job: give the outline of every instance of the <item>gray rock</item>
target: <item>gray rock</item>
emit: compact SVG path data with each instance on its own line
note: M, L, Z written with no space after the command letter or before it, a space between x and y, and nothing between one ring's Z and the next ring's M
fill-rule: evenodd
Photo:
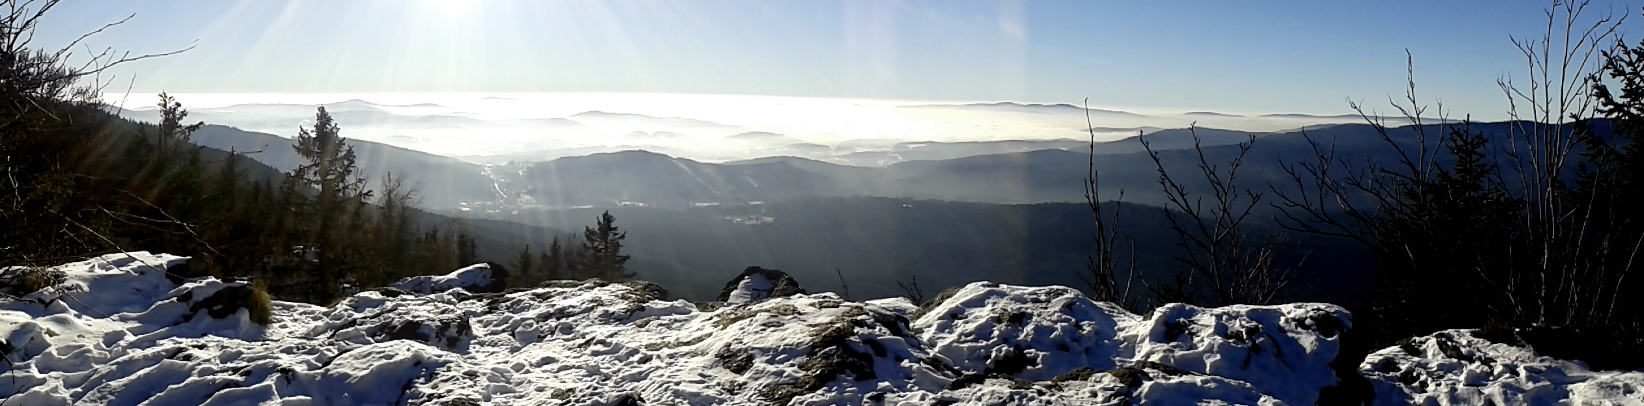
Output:
M736 304L741 303L751 303L773 297L783 297L807 293L794 278L779 270L761 268L757 266L750 266L735 278L728 282L716 301Z

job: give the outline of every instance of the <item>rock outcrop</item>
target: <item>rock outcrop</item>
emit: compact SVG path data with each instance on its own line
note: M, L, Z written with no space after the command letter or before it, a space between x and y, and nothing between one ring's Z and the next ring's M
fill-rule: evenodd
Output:
M494 293L503 291L506 287L506 271L498 265L489 263L481 263L465 267L444 275L429 275L406 277L388 287L412 293L428 294L442 292L456 288L460 288L467 292L474 293Z
M1206 308L1173 304L1139 315L1064 287L1028 287L978 282L952 290L922 309L900 298L851 303L831 293L805 294L791 280L758 269L743 273L770 282L770 297L702 308L685 300L668 300L660 286L641 282L555 281L534 289L474 295L461 281L484 279L471 267L418 286L362 292L329 307L274 301L272 325L252 323L247 310L235 307L240 284L207 278L169 282L163 269L182 258L134 252L61 266L65 286L0 302L0 337L11 367L0 378L0 395L10 404L578 404L838 404L842 405L931 404L1111 405L1140 404L1312 405L1321 389L1338 381L1329 368L1351 323L1346 310L1324 303ZM1379 404L1637 404L1644 372L1591 372L1581 364L1544 358L1525 348L1488 342L1456 329L1374 353L1359 369L1375 386ZM736 286L765 289L743 277Z
M1375 405L1401 405L1412 404L1435 405L1553 405L1557 404L1598 405L1602 404L1629 405L1644 404L1644 371L1592 371L1583 363L1559 360L1539 354L1530 348L1493 342L1477 337L1473 330L1447 330L1425 336L1415 337L1369 355L1359 367L1360 374L1369 379L1376 392Z
M736 277L729 281L715 300L720 302L733 303L749 303L776 297L785 297L806 293L795 279L780 270L763 268L756 266L750 266Z

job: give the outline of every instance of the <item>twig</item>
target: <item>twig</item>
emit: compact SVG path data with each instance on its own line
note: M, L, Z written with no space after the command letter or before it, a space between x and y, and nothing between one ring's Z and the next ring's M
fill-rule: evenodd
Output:
M836 275L838 276L845 300L850 300L851 294L850 296L848 285L841 271L836 267Z

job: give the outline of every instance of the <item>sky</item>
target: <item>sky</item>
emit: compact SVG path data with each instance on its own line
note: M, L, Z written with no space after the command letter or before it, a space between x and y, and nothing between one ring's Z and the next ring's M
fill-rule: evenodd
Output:
M83 33L132 15L129 21L87 41L95 49L109 47L139 54L193 47L182 54L132 63L109 72L105 91L204 93L640 92L950 101L1006 101L1077 104L1088 97L1092 106L1239 113L1345 114L1350 99L1384 107L1389 96L1403 97L1407 50L1412 57L1420 95L1460 115L1499 120L1507 106L1496 79L1524 76L1524 61L1510 39L1537 36L1545 29L1547 1L1075 1L629 1L597 2L448 0L269 1L263 0L69 0L57 6L43 23L36 44L56 47ZM1612 14L1638 20L1638 8L1621 2L1596 1L1587 15Z

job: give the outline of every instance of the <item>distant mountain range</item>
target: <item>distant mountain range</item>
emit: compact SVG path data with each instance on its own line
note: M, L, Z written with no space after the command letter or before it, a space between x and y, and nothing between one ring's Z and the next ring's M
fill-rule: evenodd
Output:
M880 150L835 155L827 161L807 157L836 147L798 142L773 151L789 154L722 163L711 163L667 155L667 151L604 151L596 147L583 155L489 167L455 159L363 140L351 139L367 176L378 180L391 172L405 177L420 188L423 206L435 210L455 210L461 202L492 202L526 193L540 205L557 207L635 204L682 207L702 203L732 204L807 196L874 196L1012 204L1080 201L1091 152L1096 155L1095 167L1102 175L1102 195L1115 197L1124 188L1127 200L1162 205L1155 167L1138 140L1146 139L1160 154L1167 168L1190 186L1203 186L1197 177L1197 157L1189 153L1196 132L1211 164L1228 162L1251 133L1206 128L1161 130L1138 137L1098 143L1072 139L957 142L906 142L879 146ZM1241 179L1253 188L1266 189L1269 181L1282 178L1284 163L1305 160L1314 153L1307 137L1334 145L1339 158L1390 162L1397 157L1368 124L1320 126L1304 131L1254 134L1257 141L1246 160ZM226 150L259 151L250 156L283 171L301 163L286 138L220 126L208 126L193 138L198 144ZM779 133L745 132L725 137L725 144L774 140L797 141ZM1413 127L1397 127L1390 134L1405 146L1414 142ZM1472 129L1489 134L1505 133L1507 123L1475 124Z
M1103 196L1116 196L1122 187L1128 200L1162 205L1162 195L1157 192L1157 170L1136 137L1094 144L1073 140L898 144L882 155L856 154L862 160L898 154L896 162L882 167L850 166L797 157L770 157L719 164L702 162L645 151L602 153L520 165L519 177L508 181L547 206L609 205L623 203L681 207L701 203L738 203L775 200L803 196L871 196L998 203L1070 202L1083 200L1083 182L1093 148L1096 155L1095 167L1102 175ZM1256 143L1245 163L1241 178L1265 191L1267 182L1282 174L1282 164L1309 158L1313 152L1305 137L1336 143L1338 155L1344 158L1390 160L1392 152L1367 125L1342 125L1303 132L1256 134ZM1143 137L1159 152L1167 168L1190 186L1199 186L1202 177L1197 176L1197 157L1189 153L1194 143L1189 130L1164 130ZM1241 142L1251 139L1248 133L1199 128L1195 131L1210 163L1221 164L1231 160ZM1407 141L1408 128L1394 130L1396 139ZM949 159L907 160L911 157L963 156Z
M633 150L643 150L703 163L728 162L762 157L789 156L848 166L884 168L915 161L936 161L1047 150L1090 151L1085 132L1094 131L1100 140L1146 133L1159 149L1184 148L1180 130L1161 129L1198 122L1209 146L1243 139L1245 132L1211 130L1215 128L1309 128L1315 131L1338 123L1364 121L1358 115L1260 114L1239 115L1208 111L1182 113L1136 112L1080 106L1066 103L1029 103L1007 102L868 106L887 119L881 133L834 132L837 128L819 128L816 133L804 128L733 120L734 116L716 116L715 121L675 114L648 114L595 108L562 117L515 118L510 115L485 115L446 106L466 106L458 100L450 104L384 104L358 99L323 104L351 139L393 145L406 149L450 155L477 165L542 162L556 159ZM192 107L190 119L231 126L253 132L290 136L312 119L314 104L253 103L219 107ZM428 181L430 206L446 207L449 203L481 198L468 187L447 188L440 183L463 183L461 175L436 175ZM1098 155L1140 152L1140 144L1127 140L1097 144ZM153 122L158 118L156 108L147 106L119 112L129 118ZM1067 198L1066 193L1034 193L1022 199ZM411 168L425 164L426 157L412 158ZM837 140L841 135L873 138ZM910 128L907 136L898 135L897 128ZM453 199L435 193L458 193Z
M547 128L581 128L584 124L565 118L507 120L484 120L465 115L451 113L438 104L384 105L358 100L321 104L343 128L370 126L374 127L423 129L539 126ZM317 106L296 104L242 104L223 107L189 109L189 120L218 124L225 124L256 131L291 131L311 123ZM154 122L159 119L158 110L149 107L134 109L123 109L119 112L123 117L140 121Z
M677 287L688 297L711 294L727 275L748 264L784 268L812 285L828 286L833 268L847 274L857 293L877 295L896 294L895 282L917 275L935 288L982 278L1015 283L1072 284L1089 246L1088 215L1082 205L1084 180L1094 152L1094 166L1101 174L1102 200L1114 200L1123 189L1125 203L1138 203L1125 216L1150 254L1167 255L1171 240L1162 235L1158 171L1137 137L1093 144L1078 140L898 143L878 146L900 156L884 166L855 166L791 156L773 156L713 164L649 151L608 152L536 162L486 166L372 142L352 140L367 175L378 178L390 170L420 184L424 207L455 214L457 202L508 201L462 215L487 218L469 222L491 259L505 259L528 243L539 250L559 232L593 224L594 214L610 208L630 234L634 269L645 278ZM1310 160L1315 152L1309 139L1331 146L1338 158L1351 162L1396 162L1397 156L1370 125L1328 125L1303 131L1254 134L1256 142L1241 168L1239 185L1252 191L1289 190L1283 165ZM1225 165L1251 133L1202 128L1193 130L1162 130L1143 136L1159 153L1166 169L1197 194L1206 190L1193 149L1195 132L1209 165ZM284 137L210 125L193 138L200 145L243 152L281 171L300 163ZM1368 279L1364 254L1339 242L1317 240L1316 254L1355 260L1326 267L1360 266L1354 271L1323 277L1337 280L1328 286L1363 286ZM1405 149L1417 146L1415 127L1392 128L1388 136ZM1513 123L1474 124L1470 129L1498 139ZM1427 125L1429 150L1439 143L1438 127ZM736 138L774 138L782 134L746 132ZM535 205L516 199L521 193L535 199ZM1271 228L1264 212L1255 223Z
M1083 200L1083 182L1090 162L1091 144L1065 141L906 145L906 149L945 148L978 150L1042 145L1048 149L973 155L958 158L904 161L881 167L857 167L794 157L774 157L715 164L645 152L601 154L529 164L517 185L530 185L528 193L555 206L604 205L625 202L678 207L698 203L766 201L798 196L873 196L994 203L1074 202ZM1305 131L1255 134L1256 141L1240 170L1239 185L1255 192L1293 191L1284 166L1311 161L1315 153L1310 138L1346 162L1378 162L1392 166L1400 157L1371 126L1355 124L1319 127ZM1156 167L1135 137L1129 139L1094 144L1095 168L1101 175L1101 194L1114 199L1123 188L1126 201L1163 205ZM1192 152L1193 140L1188 130L1166 130L1143 136L1159 152L1166 169L1191 190L1202 191L1208 187L1199 171L1199 157ZM1206 162L1223 168L1238 152L1237 144L1250 139L1249 133L1197 128ZM1478 123L1470 128L1496 140L1495 145L1507 145L1504 137L1512 123ZM1406 150L1416 151L1416 126L1390 128L1389 137ZM1426 150L1435 152L1443 135L1438 126L1426 126ZM1598 131L1608 131L1605 123L1595 122ZM1439 153L1440 162L1450 159Z
M392 171L398 176L406 176L409 184L420 184L423 207L452 211L432 204L450 204L452 208L465 194L474 199L493 200L496 192L477 166L452 159L375 143L351 140L359 156L359 163L368 179L377 180L384 172ZM206 126L192 136L202 160L212 167L223 161L230 152L241 154L254 162L240 162L240 168L248 179L267 184L277 184L285 179L283 172L288 172L298 164L291 140L267 134L248 132L224 126ZM553 237L569 234L541 226L489 219L460 217L423 210L412 210L412 221L423 230L439 229L446 233L464 233L476 240L476 256L482 260L507 261L513 258L525 244L544 248ZM378 185L373 182L369 187L375 189Z
M780 134L765 132L751 132L731 135L720 139L715 146L724 149L733 149L740 158L726 163L745 161L751 155L755 159L782 156L794 157L848 166L871 167L882 167L906 161L952 159L972 156L1033 151L1050 149L1083 150L1088 148L1088 141L1069 139L944 142L934 141L908 142L875 142L868 140L841 143L833 146L808 142ZM603 146L577 147L484 156L457 156L464 161L485 164L499 164L513 162L538 162L564 158L639 150L674 156L685 156L694 152L680 148L619 144ZM674 140L684 137L679 134L665 131L651 132L635 131L627 135L628 139ZM1137 131L1124 128L1125 132Z
M569 119L587 122L602 122L619 121L627 123L663 127L710 128L735 128L735 126L695 119L674 117L661 117L628 113L614 113L599 111L590 111L571 115Z
M1182 113L1187 116L1198 116L1221 117L1232 117L1237 118L1246 116L1235 114L1231 114L1215 112L1197 111L1193 112Z
M1070 113L1081 114L1087 111L1095 115L1115 115L1139 117L1144 115L1124 111L1095 108L1087 108L1064 103L1058 104L1044 104L1005 102L995 103L943 104L929 104L908 106L904 108L931 109L987 110L992 111L1022 113Z

